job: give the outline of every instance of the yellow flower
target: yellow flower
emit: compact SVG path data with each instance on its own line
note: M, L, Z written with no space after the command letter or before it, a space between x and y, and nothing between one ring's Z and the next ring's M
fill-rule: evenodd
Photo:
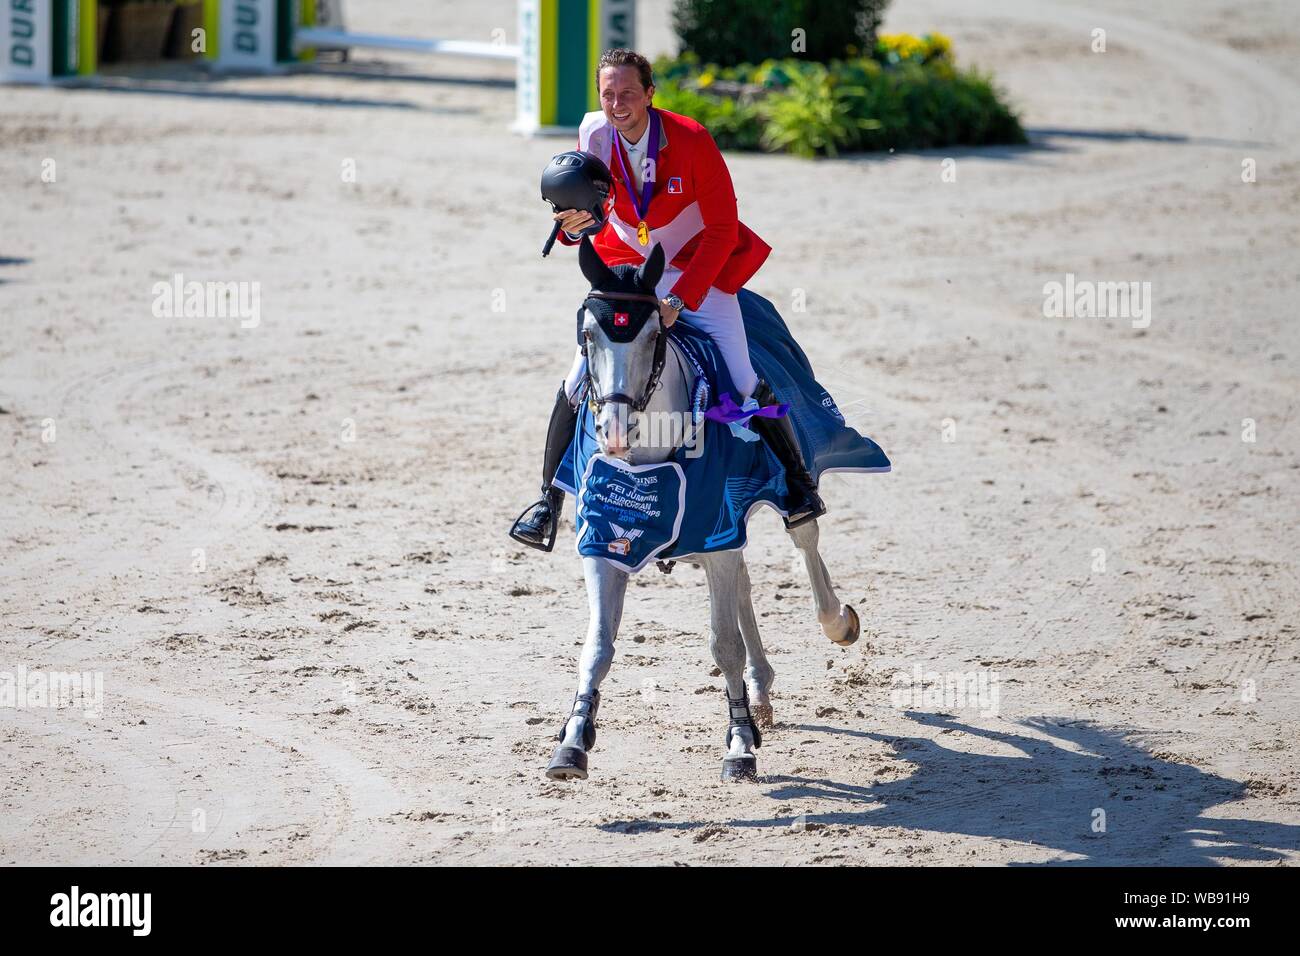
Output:
M933 57L938 57L947 55L951 50L952 43L950 38L943 34L937 33L931 33L926 35L925 39L927 42L929 50L929 55Z
M878 38L886 51L894 53L901 59L922 58L926 55L927 47L926 42L911 34L882 34Z

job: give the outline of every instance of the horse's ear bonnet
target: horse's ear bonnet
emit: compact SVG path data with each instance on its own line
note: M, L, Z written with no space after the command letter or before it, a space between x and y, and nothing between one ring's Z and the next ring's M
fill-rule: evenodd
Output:
M638 336L647 321L659 311L655 289L664 269L664 252L658 243L640 269L626 264L610 268L601 260L588 239L584 238L579 247L579 260L583 273L591 284L593 293L584 301L577 314L577 335L581 345L584 310L592 314L609 340L618 343L630 342Z

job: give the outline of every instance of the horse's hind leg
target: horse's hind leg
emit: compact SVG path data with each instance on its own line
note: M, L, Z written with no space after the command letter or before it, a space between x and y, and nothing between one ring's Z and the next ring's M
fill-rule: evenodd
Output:
M841 604L832 584L829 573L818 551L819 529L816 521L811 521L788 531L796 547L802 552L806 569L813 589L818 620L826 636L835 644L846 647L855 643L860 637L860 623L857 613L850 605Z
M761 736L750 711L745 679L746 650L738 622L739 576L743 561L739 552L730 551L704 555L701 562L707 577L710 596L711 637L710 650L725 680L729 719L725 740L726 752L723 762L722 777L724 781L754 780L757 776L757 763L754 751L761 743Z
M766 657L753 608L751 584L746 565L742 556L737 577L738 622L746 653L745 682L748 690L752 715L761 728L772 728L774 720L770 692L774 679L774 671Z

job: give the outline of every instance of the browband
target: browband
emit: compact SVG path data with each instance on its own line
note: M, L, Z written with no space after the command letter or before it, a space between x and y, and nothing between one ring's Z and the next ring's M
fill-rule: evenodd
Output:
M588 293L588 298L594 298L608 300L626 300L647 302L657 304L660 300L656 296L642 293L609 293L593 290Z

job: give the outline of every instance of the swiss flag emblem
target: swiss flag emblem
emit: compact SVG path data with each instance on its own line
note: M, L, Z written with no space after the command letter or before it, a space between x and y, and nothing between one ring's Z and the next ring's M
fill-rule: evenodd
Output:
M615 327L627 327L629 324L629 313L623 312L616 312L614 316L614 323Z

